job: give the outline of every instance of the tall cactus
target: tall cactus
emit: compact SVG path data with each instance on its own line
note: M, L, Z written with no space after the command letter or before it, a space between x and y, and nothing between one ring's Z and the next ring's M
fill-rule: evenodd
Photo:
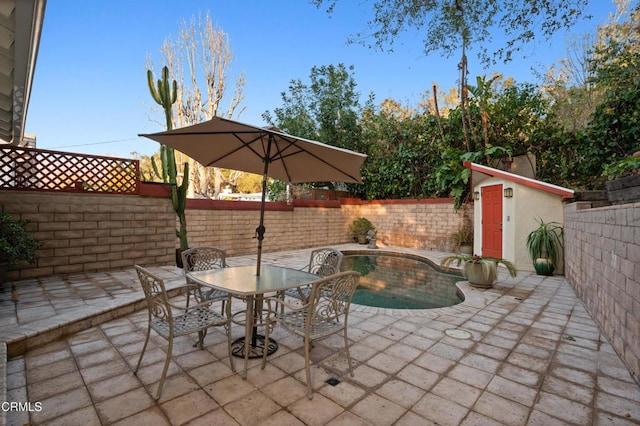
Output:
M177 82L173 79L171 86L169 83L169 71L167 66L164 66L162 70L162 79L157 79L157 90L154 84L152 70L147 70L148 85L152 96L156 103L162 106L165 114L167 130L172 130L172 104L177 100Z
M176 235L180 240L180 247L182 251L188 249L187 228L185 211L186 205L186 199L189 177L189 167L188 163L183 163L183 177L181 185L177 185L177 170L174 149L165 145L161 144L160 151L160 157L162 168L160 171L152 158L152 165L155 172L158 177L162 178L163 182L171 184L171 198L174 209L179 219L180 227L176 231ZM165 114L167 130L172 130L172 106L175 102L177 98L177 84L174 79L169 85L169 69L165 65L162 70L162 79L157 79L157 87L154 85L153 74L151 70L147 70L147 76L149 89L154 100L163 107Z

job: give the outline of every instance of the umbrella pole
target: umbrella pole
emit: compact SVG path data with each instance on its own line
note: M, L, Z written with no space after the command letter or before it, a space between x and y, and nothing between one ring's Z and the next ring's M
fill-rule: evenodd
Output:
M265 229L264 224L264 218L266 198L265 196L266 190L266 185L267 179L265 174L263 178L262 191L262 196L260 214L260 223L256 230L256 237L258 240L257 265L256 276L260 276L261 262L262 242L264 238Z
M258 241L257 265L256 276L260 276L261 262L262 242L264 238L265 229L264 224L264 219L266 199L266 193L268 174L267 176L270 160L270 153L273 135L269 134L266 155L264 159L264 168L262 186L262 193L260 215L260 222L258 228L256 228L256 237Z

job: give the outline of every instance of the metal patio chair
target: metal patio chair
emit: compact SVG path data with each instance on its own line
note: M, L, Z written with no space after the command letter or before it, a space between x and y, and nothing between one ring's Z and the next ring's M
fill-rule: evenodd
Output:
M344 255L338 250L331 248L322 248L320 249L316 249L311 252L309 264L302 268L308 271L321 277L325 277L339 273L341 265ZM306 304L311 291L311 285L296 288L285 291L285 295L300 299Z
M321 278L312 284L308 302L301 306L289 304L278 297L265 298L267 315L265 327L265 347L269 344L269 330L277 323L292 333L304 338L305 368L309 399L313 399L313 391L310 370L310 351L312 342L342 331L343 335L349 373L353 376L349 347L347 336L348 316L352 299L359 282L360 272L348 271ZM284 312L276 312L278 303L284 307ZM266 351L263 352L262 369L266 364Z
M231 336L230 331L231 327L230 304L227 304L227 315L222 315L210 309L211 302L207 302L189 307L181 307L170 302L168 297L163 279L144 268L137 265L135 267L147 301L148 319L148 326L145 340L134 374L138 372L147 346L152 329L163 338L168 341L167 355L155 398L156 400L160 398L163 388L171 357L175 337L198 333L198 344L203 350L203 341L209 327L223 326L227 335L230 362L232 370L235 371L231 349ZM180 311L183 313L177 314L173 311Z
M181 253L185 273L197 271L204 271L218 269L227 267L226 260L226 251L219 248L206 246L196 247L186 250ZM211 289L207 289L192 282L187 275L186 279L187 284L195 286L187 295L187 306L189 306L190 298L194 297L199 304L206 301L217 302L222 302L221 312L224 313L225 309L225 304L228 299L228 294L221 290Z

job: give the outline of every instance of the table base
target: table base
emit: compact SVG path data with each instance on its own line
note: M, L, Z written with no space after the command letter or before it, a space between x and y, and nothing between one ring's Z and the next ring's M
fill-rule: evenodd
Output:
M265 338L261 335L255 335L255 345L250 345L248 358L262 358L265 350ZM232 355L241 358L245 358L245 337L239 337L232 342ZM269 339L269 344L267 350L267 355L271 355L278 349L278 345L276 341L272 339Z

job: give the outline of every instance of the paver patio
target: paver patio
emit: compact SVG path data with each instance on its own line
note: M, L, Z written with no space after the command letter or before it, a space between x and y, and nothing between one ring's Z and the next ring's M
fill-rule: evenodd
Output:
M13 293L6 286L0 293L0 338L9 344L9 351L19 352L40 342L53 341L9 359L6 365L6 402L31 402L33 411L3 411L8 425L34 424L89 425L109 424L272 425L459 425L561 425L640 424L640 389L563 276L544 277L522 272L514 279L503 273L493 290L479 290L460 283L467 300L453 307L427 310L399 310L352 306L349 329L355 377L348 375L344 353L340 336L316 343L312 352L315 399L307 400L302 341L278 329L273 334L281 346L262 371L258 360L252 360L246 381L230 370L225 335L213 328L206 337L204 351L193 347L195 336L178 340L161 400L152 400L165 356L166 343L153 335L138 376L132 374L146 331L147 310L139 310L142 293L133 270L20 282ZM263 262L298 268L305 266L311 249L263 254ZM185 282L180 269L169 267L154 269L175 286ZM437 263L444 253L423 250L393 249L426 257ZM253 264L255 255L229 258L229 265ZM81 331L61 339L65 327ZM335 387L324 381L333 377L341 381ZM358 249L363 246L341 245L338 249ZM234 326L233 335L241 335L243 328ZM34 409L37 401L43 409Z

